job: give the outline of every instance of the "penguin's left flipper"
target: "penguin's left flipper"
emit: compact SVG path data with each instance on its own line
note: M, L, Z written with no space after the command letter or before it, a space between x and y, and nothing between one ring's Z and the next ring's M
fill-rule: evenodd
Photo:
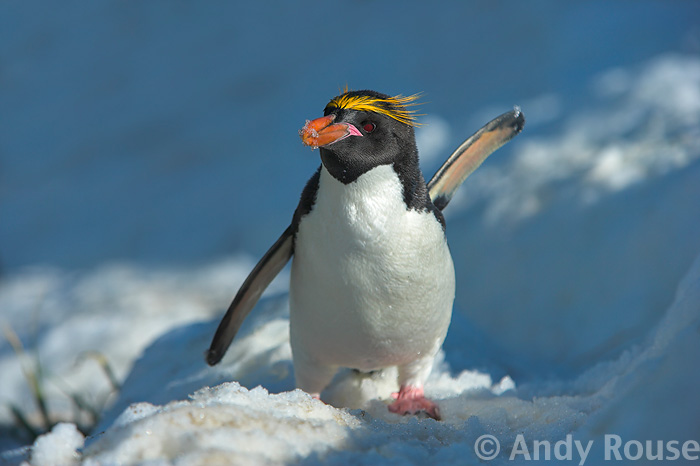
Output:
M248 276L236 295L219 325L206 355L206 360L209 365L216 365L222 358L246 317L253 308L266 288L284 267L293 255L293 230L291 224L257 264Z
M428 184L429 195L433 203L439 210L443 210L451 199L454 193L469 175L476 170L487 157L522 131L526 119L518 106L511 111L503 114L492 120L461 144L435 174Z

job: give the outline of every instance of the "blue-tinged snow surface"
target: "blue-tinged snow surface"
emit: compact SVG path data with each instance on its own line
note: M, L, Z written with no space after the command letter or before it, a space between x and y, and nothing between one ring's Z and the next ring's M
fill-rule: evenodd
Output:
M32 464L218 464L275 464L289 462L343 464L476 464L475 440L492 433L502 445L496 464L527 463L523 455L508 459L519 441L594 441L585 464L603 464L605 435L619 434L623 441L700 441L700 191L700 5L693 2L477 3L426 7L424 2L267 3L69 2L54 3L7 2L0 4L0 321L0 462L19 463L29 452L11 430L10 402L39 420L16 354L5 337L14 331L30 354L38 354L45 372L48 404L56 419L73 421L69 393L106 406L99 425L87 440L68 422L33 444ZM208 368L202 355L226 306L259 257L288 224L302 187L318 164L318 154L300 145L296 131L345 85L396 94L425 93L418 142L427 178L462 140L495 116L519 104L527 119L525 131L485 163L465 184L445 213L459 283L452 326L426 390L440 404L444 422L390 416L384 404L392 388L390 375L341 376L323 397L337 409L294 390L288 335L287 272L282 273L256 308L220 366ZM109 397L109 384L92 355L95 350L106 357L124 386Z

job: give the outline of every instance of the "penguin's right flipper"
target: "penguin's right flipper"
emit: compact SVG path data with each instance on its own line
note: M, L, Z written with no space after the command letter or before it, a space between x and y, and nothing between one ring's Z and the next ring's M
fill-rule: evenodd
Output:
M454 193L469 175L480 166L487 157L522 131L525 123L525 119L520 109L516 106L512 111L502 114L488 123L461 144L435 174L428 184L429 195L434 205L441 211L447 206Z
M236 295L219 325L206 355L206 360L209 365L216 365L222 358L246 317L253 308L266 288L284 267L293 255L293 230L291 224L257 264L246 279Z

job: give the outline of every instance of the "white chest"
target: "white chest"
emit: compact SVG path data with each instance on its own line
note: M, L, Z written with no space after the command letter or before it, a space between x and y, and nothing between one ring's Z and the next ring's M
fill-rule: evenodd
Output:
M452 261L442 228L432 213L407 209L403 201L402 185L392 167L385 164L367 172L348 185L341 184L322 168L315 205L312 210L300 223L296 239L290 286L291 336L293 349L328 364L368 370L404 363L422 352L429 352L444 339L449 323L454 295L454 273Z

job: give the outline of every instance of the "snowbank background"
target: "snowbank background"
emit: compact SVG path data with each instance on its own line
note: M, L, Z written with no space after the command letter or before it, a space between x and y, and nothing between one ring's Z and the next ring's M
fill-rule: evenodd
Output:
M71 392L108 407L80 457L74 452L84 441L69 423L36 443L34 464L79 460L91 464L159 458L174 463L325 461L332 463L475 462L473 443L483 433L495 434L503 446L502 463L519 432L529 440L560 440L568 434L595 441L588 464L600 463L603 434L620 434L625 440L700 440L700 403L696 394L700 375L700 82L700 7L693 3L493 4L486 2L435 10L416 2L295 5L277 2L273 13L257 5L85 2L40 5L8 1L0 6L1 113L0 138L0 325L11 328L43 364L50 412L71 420ZM425 92L424 123L417 134L425 173L429 177L457 144L491 118L519 103L528 119L526 130L469 179L447 211L448 235L459 278L453 325L427 390L441 405L445 422L390 417L381 401L366 402L349 393L385 396L390 387L380 378L359 380L346 373L326 395L328 401L365 410L337 410L295 392L287 336L287 274L275 281L219 367L207 368L202 357L224 308L257 259L288 224L302 186L318 164L317 155L300 146L295 131L345 85L393 93ZM24 440L14 435L8 403L19 405L34 421L38 418L16 355L7 340L0 338L0 462L20 462ZM92 350L105 355L123 386L115 396L96 361L84 355Z

